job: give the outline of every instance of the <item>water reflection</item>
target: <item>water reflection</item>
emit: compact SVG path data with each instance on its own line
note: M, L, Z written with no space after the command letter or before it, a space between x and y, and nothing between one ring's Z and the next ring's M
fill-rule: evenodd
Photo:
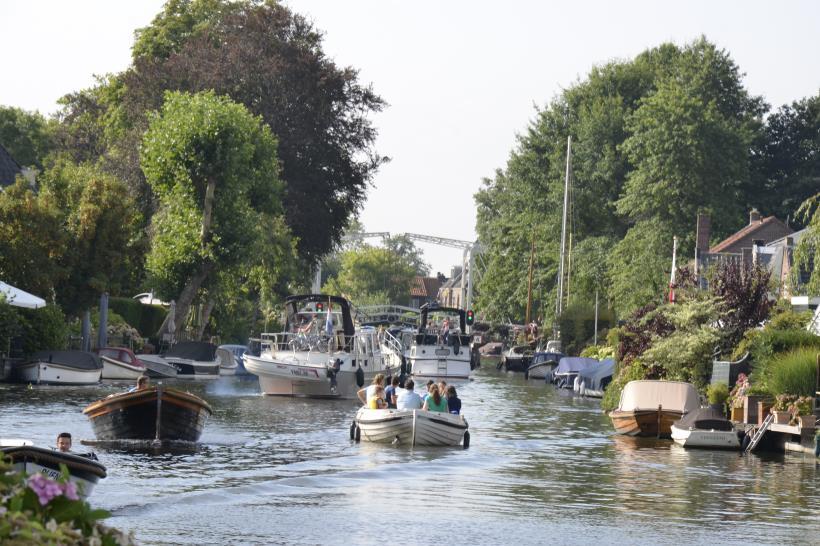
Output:
M797 457L741 457L735 452L683 450L668 440L636 439L613 435L609 421L595 401L576 397L569 391L557 391L539 381L525 381L521 375L482 370L473 381L457 386L472 433L469 450L356 444L349 441L349 427L357 405L352 401L288 399L260 396L256 382L230 377L211 382L183 382L175 384L207 399L214 409L196 453L156 455L107 451L98 453L110 473L97 487L93 501L114 512L111 524L135 530L145 544L337 544L384 542L386 532L408 544L428 542L430 536L452 537L453 542L479 544L559 542L579 545L595 541L634 543L810 543L820 530L820 489L815 461ZM78 438L93 438L90 426L80 411L86 404L126 387L120 383L67 388L0 385L0 435L25 437L49 446L58 432L69 429Z

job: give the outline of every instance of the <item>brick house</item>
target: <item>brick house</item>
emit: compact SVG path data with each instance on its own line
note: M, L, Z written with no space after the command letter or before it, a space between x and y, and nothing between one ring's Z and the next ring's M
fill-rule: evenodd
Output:
M438 300L441 306L455 308L462 308L462 291L461 287L462 277L462 266L453 266L451 272L450 278L443 283L438 294Z
M713 246L709 246L711 219L707 214L698 214L696 232L695 267L695 273L700 279L703 286L706 282L702 274L712 265L721 261L734 260L752 263L755 254L760 248L771 242L791 235L795 232L782 221L773 216L762 218L758 210L754 209L749 213L749 223L739 231Z
M442 282L442 278L434 277L426 277L416 276L413 281L410 292L410 300L409 307L419 308L426 303L435 303Z

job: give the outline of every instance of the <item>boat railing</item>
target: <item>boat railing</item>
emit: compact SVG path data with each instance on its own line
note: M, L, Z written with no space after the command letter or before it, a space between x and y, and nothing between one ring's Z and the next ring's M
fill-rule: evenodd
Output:
M296 332L264 333L260 335L261 351L282 351L332 353L338 351L364 353L362 354L372 353L379 348L378 332L374 331L360 331L353 335L345 335L341 330L329 335L325 332Z
M385 330L380 333L380 339L382 346L386 348L389 351L400 357L404 353L403 346L400 340L395 337L389 331Z

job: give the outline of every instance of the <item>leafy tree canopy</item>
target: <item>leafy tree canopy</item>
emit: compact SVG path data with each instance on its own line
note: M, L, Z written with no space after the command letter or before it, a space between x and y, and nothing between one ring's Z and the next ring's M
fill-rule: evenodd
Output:
M341 266L338 276L330 279L323 288L323 292L343 295L357 305L376 304L396 304L405 305L409 302L410 288L416 272L412 264L391 250L364 245L360 248L346 251L341 254Z
M28 112L19 108L0 106L0 143L21 166L42 168L44 159L54 146L50 123L38 112Z

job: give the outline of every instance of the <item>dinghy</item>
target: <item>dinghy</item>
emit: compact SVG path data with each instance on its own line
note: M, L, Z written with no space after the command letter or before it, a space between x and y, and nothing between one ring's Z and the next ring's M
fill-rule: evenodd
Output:
M89 496L100 479L105 478L107 474L105 466L98 462L93 454L81 454L34 446L29 440L12 440L0 439L0 454L11 459L14 470L27 473L28 475L43 474L48 477L57 480L61 475L61 465L65 465L69 473L69 480L76 484L79 496L85 499Z
M553 373L559 362L565 356L561 353L555 352L537 352L533 354L532 362L526 372L527 379L542 379L550 381Z
M102 375L102 379L127 380L133 380L144 374L146 371L145 365L137 358L131 350L123 347L107 347L96 350L103 365Z
M37 384L68 385L86 385L100 383L103 366L98 357L92 353L81 351L42 351L36 353L26 362L15 368L18 381Z
M710 408L700 408L690 412L678 421L674 422L671 427L671 436L674 441L684 447L740 450L740 439L731 421L727 420L721 411Z
M409 446L455 446L463 443L465 450L469 445L468 424L464 416L423 410L371 409L364 407L358 410L351 432L352 439L380 443L396 443Z

